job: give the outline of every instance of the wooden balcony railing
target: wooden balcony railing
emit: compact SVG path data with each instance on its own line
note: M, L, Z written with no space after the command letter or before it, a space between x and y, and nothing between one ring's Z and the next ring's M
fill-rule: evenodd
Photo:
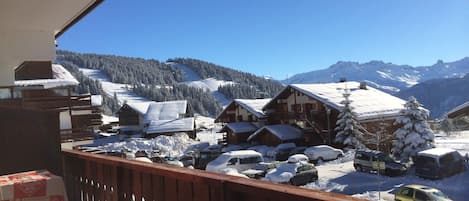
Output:
M93 200L97 201L102 200L171 201L280 201L288 200L303 201L312 201L316 200L329 201L361 200L344 195L308 189L256 180L224 175L198 170L194 170L159 164L154 164L132 161L116 157L86 153L75 150L62 150L64 169L64 178L69 200L78 201Z
M84 140L88 140L93 139L93 130L89 128L75 128L73 129L64 129L60 130L60 134L61 142L78 141Z

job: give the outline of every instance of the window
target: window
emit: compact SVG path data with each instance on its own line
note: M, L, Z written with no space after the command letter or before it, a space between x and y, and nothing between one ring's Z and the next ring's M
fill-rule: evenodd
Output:
M253 157L241 158L240 160L240 164L249 164L262 162L262 160L259 156L255 156Z
M248 117L248 121L253 121L253 115L249 115Z
M400 194L404 196L412 198L414 193L414 190L409 188L403 188L405 189L401 190Z
M417 190L415 193L415 199L419 201L426 201L431 199L424 193L425 192L420 191Z
M230 159L227 163L227 165L237 165L235 164L239 161L238 160L237 158L234 158Z
M356 156L356 158L360 160L364 160L369 161L370 159L370 157L368 155L360 153L357 153Z
M237 117L238 121L243 121L243 116L242 115L238 115Z

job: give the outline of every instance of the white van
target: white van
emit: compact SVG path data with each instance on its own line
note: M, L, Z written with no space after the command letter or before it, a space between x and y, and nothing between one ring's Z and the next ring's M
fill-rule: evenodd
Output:
M240 150L236 151L227 152L222 154L214 160L208 163L206 167L207 171L217 172L221 172L224 168L231 168L235 169L239 172L249 169L254 168L256 164L263 161L262 155L258 152L251 150Z

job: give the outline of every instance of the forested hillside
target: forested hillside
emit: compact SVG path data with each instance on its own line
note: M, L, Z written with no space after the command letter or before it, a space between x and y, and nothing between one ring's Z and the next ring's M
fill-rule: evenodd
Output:
M57 51L57 62L63 65L72 72L72 73L81 83L77 88L77 93L103 94L99 83L89 79L78 71L78 68L86 68L102 70L109 76L112 82L127 84L134 86L132 90L138 94L151 100L160 101L165 101L187 99L196 112L203 115L214 116L221 110L221 106L217 103L211 94L197 88L191 87L181 84L182 78L181 72L173 69L170 65L154 60L107 55L89 54L82 54L65 51ZM116 102L114 97L106 97L104 102L105 106L112 114L119 108L115 106Z
M83 73L79 71L79 67L73 63L72 63L68 61L62 61L61 63L63 67L67 69L80 83L79 85L74 88L73 92L77 94L90 94L94 95L101 94L103 90L101 84L97 81L91 79L84 75L83 74ZM107 115L113 115L120 107L116 98L115 97L111 97L103 96L103 112Z
M279 82L262 78L249 73L239 71L211 63L195 59L185 58L176 58L172 59L169 59L168 62L173 62L183 64L190 68L199 74L203 78L214 78L219 80L232 81L238 84L230 85L220 86L218 90L219 92L232 99L237 98L253 98L272 97L276 95L283 87Z
M109 55L87 54L81 54L68 51L58 50L57 53L57 62L61 63L61 62L66 61L70 62L81 68L87 68L101 70L105 72L110 77L112 82L127 84L133 84L142 83L140 84L167 85L174 84L182 81L182 75L180 71L174 71L171 66L153 59L148 60L146 59Z

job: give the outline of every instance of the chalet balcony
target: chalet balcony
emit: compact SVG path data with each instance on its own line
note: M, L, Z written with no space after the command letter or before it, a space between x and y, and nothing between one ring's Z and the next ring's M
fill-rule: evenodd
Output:
M268 118L275 121L284 120L301 120L306 119L307 115L306 113L302 112L273 112L266 114L270 117Z
M87 153L75 150L62 150L64 169L64 180L69 200L143 200L213 201L223 200L228 201L242 200L271 201L291 200L302 201L317 201L362 200L344 195L280 184L276 184L264 181L219 174L205 171L182 168L161 164L152 164L124 159L117 157Z

